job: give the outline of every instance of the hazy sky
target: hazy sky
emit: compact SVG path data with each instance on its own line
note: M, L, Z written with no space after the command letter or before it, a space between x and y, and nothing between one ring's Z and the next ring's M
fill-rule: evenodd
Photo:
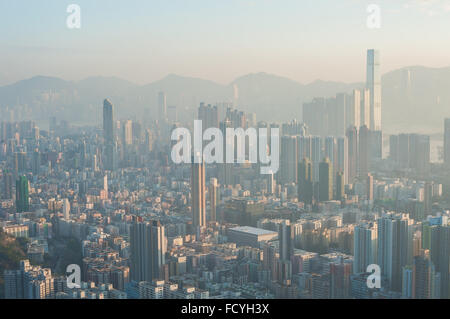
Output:
M15 0L0 0L0 85L37 75L57 76L69 80L78 80L92 75L117 76L141 84L158 80L171 73L208 79L225 84L244 74L262 71L288 77L303 83L311 82L317 79L351 82L364 81L366 49L376 48L381 50L383 72L410 65L421 65L439 67L450 65L450 0L193 0ZM66 7L73 2L81 6L81 30L71 30L66 27ZM381 7L381 29L367 28L367 7L372 2Z

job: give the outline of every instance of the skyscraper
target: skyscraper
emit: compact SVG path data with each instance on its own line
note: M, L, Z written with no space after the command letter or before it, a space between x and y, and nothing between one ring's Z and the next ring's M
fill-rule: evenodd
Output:
M313 183L312 176L313 172L312 163L309 159L305 157L298 165L298 200L306 204L312 204L313 196Z
M297 136L281 136L281 154L280 163L279 180L280 184L294 183L297 182Z
M371 158L374 159L378 160L382 159L383 151L383 135L382 131L375 131L371 130L370 133L371 142L370 153Z
M366 177L369 172L370 168L371 160L371 135L369 130L367 126L362 126L359 131L359 145L358 150L359 166L358 164L359 170L359 176L363 178Z
M28 179L24 176L20 176L16 182L16 210L18 213L25 212L29 211L29 184Z
M280 260L278 264L279 270L278 279L281 284L286 285L290 285L292 274L292 265L291 258L293 254L294 248L294 237L293 228L289 220L283 220L279 225L279 244Z
M311 159L311 136L297 136L297 150L298 154L297 157L300 162L303 158L307 158Z
M381 82L380 59L380 54L378 50L371 49L367 51L367 77L366 86L370 91L370 124L369 128L374 131L382 131L381 120Z
M355 89L354 89L351 96L348 97L346 103L345 117L346 117L345 129L347 129L351 126L360 127L361 114L361 90Z
M430 136L418 134L399 134L398 136L390 135L390 158L399 168L408 168L416 170L420 174L428 173L430 162Z
M389 158L393 163L397 164L399 159L399 136L397 135L391 135L389 139Z
M361 99L360 102L360 110L359 115L360 113L360 118L359 122L360 126L364 126L364 125L370 128L370 123L371 119L370 114L370 90L368 89L361 89L360 92Z
M319 201L328 201L333 199L333 168L332 168L330 160L326 158L318 165L320 165L319 170Z
M104 144L105 149L103 161L105 169L110 170L114 170L115 154L115 141L114 118L114 111L112 103L105 98L103 108L103 128L104 140L105 146Z
M66 220L69 220L70 218L70 203L68 199L66 198L64 199L63 200L63 206L62 211L63 209L63 215Z
M197 227L201 227L206 225L205 196L205 163L196 163L195 164L193 160L191 171L191 193L192 207L193 225L197 230Z
M39 175L40 171L41 159L41 155L38 149L35 149L34 153L33 151L32 164L32 171L34 175Z
M355 178L357 177L358 171L358 131L357 129L354 125L353 127L349 127L347 130L348 148L348 183L353 183Z
M165 235L165 229L159 221L153 221L149 223L145 222L136 221L131 225L130 232L131 266L131 279L138 282L143 281L151 281L154 279L160 279L162 275L161 271L162 267L165 263L165 255L167 248L167 241Z
M340 201L344 198L345 192L344 174L343 173L342 171L338 171L336 174L335 189L335 194L334 199Z
M333 168L333 171L336 172L338 171L337 162L337 149L336 138L332 136L329 136L325 138L324 158L325 157L327 157L330 161Z
M332 125L333 131L332 130L333 135L338 136L345 134L346 126L346 112L347 106L350 102L351 100L351 96L347 94L343 93L339 93L337 94L336 95L336 100L335 111L336 117L332 119L328 122L334 124Z
M104 100L103 109L103 134L105 142L105 144L112 143L113 143L114 139L114 117L113 113L114 111L112 103L107 99Z
M426 182L424 186L424 212L425 216L432 214L433 193L433 184L429 182Z
M363 223L355 227L354 232L354 257L353 270L354 274L363 273L367 272L367 266L372 264L376 264L377 260L377 225L373 223Z
M412 263L412 254L413 230L412 228L413 220L409 218L407 214L387 213L377 220L378 234L378 263L381 267L382 275L386 277L390 285L391 290L400 292L402 289L402 269L403 267Z
M424 248L430 247L430 256L433 263L436 268L436 272L439 272L441 276L440 280L441 282L441 289L440 293L442 298L449 298L450 294L450 247L450 226L442 223L427 227L429 232L429 236L424 235L424 239L428 241L424 244Z
M3 185L3 199L11 199L12 197L13 178L13 174L9 172L4 172L3 175L2 179Z
M429 250L421 250L420 255L414 257L412 279L412 298L419 299L430 299L436 297L436 292L440 292L440 287L435 287L439 282L436 277L435 268L430 258L430 254Z
M344 185L348 184L348 141L346 136L337 138L337 156L336 160L337 164L336 166L336 170L342 172L343 176L343 181Z
M318 182L319 180L319 164L322 159L323 159L322 144L322 138L319 136L313 136L311 139L311 156L310 158L312 162L313 166L313 172L312 179L314 183Z
M352 264L348 261L344 261L342 257L336 262L330 263L330 297L334 299L342 299L349 298L351 293L351 288L350 277L352 273Z
M450 118L446 118L444 122L444 148L443 146L444 152L444 164L448 167L450 167Z
M294 235L292 225L291 225L289 220L284 220L280 223L279 227L279 231L280 253L280 258L281 260L290 261L293 254L294 248Z
M133 142L132 123L132 121L130 120L125 120L127 121L123 122L122 129L122 140L124 145L131 145Z
M223 159L223 163L218 164L219 172L219 183L222 185L234 185L233 163L227 163L226 160L226 151L224 151L223 154L224 158ZM233 126L232 122L228 119L225 119L224 121L220 123L220 130L222 131L224 142L223 140L223 145L227 145L226 132L227 128L232 128ZM270 137L269 140L270 142Z
M210 209L210 213L209 220L215 222L216 220L217 203L219 194L218 191L218 183L216 178L211 178L210 180L209 191Z
M366 191L366 198L370 205L374 198L374 185L373 176L369 173L368 175L367 173Z
M209 128L218 128L219 126L219 117L218 110L217 106L206 105L202 102L198 110L198 119L202 121L202 126L203 132Z

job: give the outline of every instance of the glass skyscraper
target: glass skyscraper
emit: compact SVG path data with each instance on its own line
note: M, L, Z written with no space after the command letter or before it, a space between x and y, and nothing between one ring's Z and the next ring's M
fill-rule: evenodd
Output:
M367 78L366 85L370 92L370 129L374 131L381 131L381 83L380 60L380 54L378 50L371 49L367 51Z

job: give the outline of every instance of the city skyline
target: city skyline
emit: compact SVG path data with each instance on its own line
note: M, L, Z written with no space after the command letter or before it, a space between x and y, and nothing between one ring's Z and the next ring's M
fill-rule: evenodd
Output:
M325 299L345 300L450 299L450 65L450 45L445 41L449 27L450 4L443 0L340 0L286 0L174 1L110 1L101 3L84 0L74 3L45 1L25 4L21 1L0 3L0 13L7 12L0 25L13 25L0 45L0 60L6 63L0 71L0 299L83 300L113 299L172 300L171 305L147 303L147 311L163 310L165 315L268 315L275 317L287 310L279 300L320 300L315 309L353 310L340 301L337 307L326 307ZM397 67L419 63L431 67ZM303 309L300 303L294 303L294 309Z

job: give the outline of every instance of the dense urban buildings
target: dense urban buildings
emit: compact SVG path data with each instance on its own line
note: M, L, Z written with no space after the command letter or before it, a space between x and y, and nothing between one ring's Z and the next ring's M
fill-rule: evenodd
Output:
M123 102L109 98L95 105L102 117L96 125L82 126L54 117L47 123L2 120L0 128L0 235L3 243L23 252L22 257L10 263L16 266L3 269L2 297L13 299L250 299L290 298L383 299L389 298L422 299L449 298L450 205L449 201L450 121L445 119L442 140L443 162L432 161L432 138L419 132L384 133L382 124L380 54L379 50L367 50L366 87L358 87L326 97L318 96L298 106L303 121L259 121L258 113L245 111L245 105L228 101L184 102L175 103L161 88L152 93L155 111L142 118L124 111ZM175 128L193 129L194 120L202 120L202 135L208 128L217 128L222 134L218 145L227 145L226 129L267 129L267 145L258 151L258 161L279 147L279 170L260 174L261 161L252 162L250 156L253 147L244 133L244 161L236 162L238 141L230 147L234 161L228 163L226 153L222 162L206 163L202 155L193 152L175 155L194 159L182 164L172 155L172 147L183 140L174 140L170 135ZM369 286L368 281L374 265L379 267L379 286ZM74 286L67 266L80 266L79 283ZM275 130L279 129L279 139L272 139ZM203 148L212 141L202 140Z

